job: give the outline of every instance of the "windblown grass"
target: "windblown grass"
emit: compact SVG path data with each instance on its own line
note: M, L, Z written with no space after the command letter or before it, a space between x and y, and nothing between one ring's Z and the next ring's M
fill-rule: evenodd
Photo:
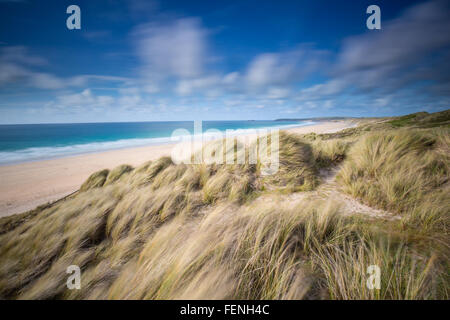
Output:
M262 163L248 163L248 151L237 144L222 144L223 149L214 151L226 156L231 149L244 153L244 163L175 164L168 157L146 163L134 169L126 165L93 174L82 186L79 193L52 205L43 206L29 213L0 220L0 298L11 299L449 299L449 240L448 227L449 208L448 191L450 136L446 128L404 130L394 129L386 130L386 124L378 124L368 130L360 129L340 135L301 136L282 134L280 138L280 167L276 175L264 177ZM369 204L398 214L399 220L376 220L358 216L349 216L333 200L307 196L294 206L282 192L311 191L319 184L318 170L341 164L338 181L343 191ZM69 290L66 286L66 268L77 264L82 270L81 290ZM367 289L367 268L375 264L381 269L381 289ZM268 202L263 199L269 192L274 197ZM257 152L269 152L263 148Z
M105 183L106 180L109 173L109 169L105 169L94 173L82 184L80 188L80 192L83 192L91 189L96 188L102 187Z
M314 163L316 167L321 168L326 168L341 163L345 158L348 150L352 143L352 140L346 139L332 139L328 140L316 139L311 143L314 159Z
M395 262L397 268L401 268L405 265L417 273L419 284L397 285L407 298L429 298L448 297L448 277L437 280L432 276L435 268L442 270L449 269L449 245L450 201L448 196L450 192L449 181L450 147L449 130L442 127L430 130L418 129L403 129L370 134L358 141L349 151L348 158L338 175L338 179L344 191L372 206L388 210L401 216L401 220L389 226L389 231L395 235L403 235L405 243L398 249L399 261ZM436 287L435 292L422 293L425 286ZM388 298L399 298L399 292L387 294ZM394 261L384 261L383 265L390 264L394 266ZM385 259L392 259L392 254L386 254ZM418 260L428 262L419 266Z
M270 190L274 187L288 192L307 191L314 189L318 185L317 170L314 163L313 152L311 146L298 136L281 132L279 139L279 149L270 151L263 147L259 152L263 154L268 154L271 152L279 152L279 166L278 170L275 174L267 176L264 181ZM270 141L266 146L271 146Z
M104 184L105 186L113 183L124 177L128 173L132 171L133 171L133 167L132 167L128 165L120 165L112 170L108 173L107 178Z
M409 212L418 206L425 210L423 205L426 200L431 198L435 200L436 204L440 203L448 205L444 198L448 193L448 184L450 173L450 160L448 131L440 130L401 130L371 134L361 140L353 146L349 153L348 160L342 168L338 177L345 191L354 196L362 199L371 205L396 212L400 214Z

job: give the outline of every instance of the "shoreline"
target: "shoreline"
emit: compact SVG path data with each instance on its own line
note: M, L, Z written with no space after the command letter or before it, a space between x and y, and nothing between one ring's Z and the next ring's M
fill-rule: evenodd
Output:
M3 157L0 161L0 166L6 166L26 163L31 162L42 161L72 157L81 155L94 154L111 151L121 150L134 148L155 146L178 143L173 141L171 136L164 136L160 137L134 138L121 139L112 141L97 141L60 146L54 146L30 147L20 150L0 152L0 155ZM252 135L252 132L260 130L269 130L274 129L285 130L294 128L307 127L320 123L319 121L300 121L296 124L282 125L278 127L272 126L238 129L229 129L234 132L233 135L243 136ZM26 151L36 150L37 149L47 149L45 156L42 151L37 155L29 154L24 157L17 156L18 153ZM3 159L6 154L13 158L9 160ZM220 131L224 134L228 131ZM92 148L93 144L97 147ZM194 137L197 135L194 132ZM60 151L65 149L67 151ZM66 149L73 149L68 151Z
M38 160L14 164L0 165L0 218L25 212L45 203L53 202L77 191L81 185L93 172L107 168L111 169L122 164L127 164L136 167L147 161L157 159L163 156L170 156L172 148L177 143L164 143L166 144L135 147L90 153L45 160ZM311 125L280 129L284 131L301 134L314 132L319 133L330 133L356 126L355 121L349 120L336 120L316 123Z

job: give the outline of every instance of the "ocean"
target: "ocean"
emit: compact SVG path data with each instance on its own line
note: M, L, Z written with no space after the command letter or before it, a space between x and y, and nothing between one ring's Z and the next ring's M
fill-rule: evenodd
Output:
M88 153L133 147L162 144L170 142L173 131L177 129L185 129L194 134L194 121L171 121L169 122L139 122L117 123L84 123L62 124L32 124L10 125L0 125L0 165L48 159ZM253 129L272 128L284 128L304 126L315 124L310 121L202 121L202 132L211 129L216 129L222 132L229 130L236 130L243 134Z

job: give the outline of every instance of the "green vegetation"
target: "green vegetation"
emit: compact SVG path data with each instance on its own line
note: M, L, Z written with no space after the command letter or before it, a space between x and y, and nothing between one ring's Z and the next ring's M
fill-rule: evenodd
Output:
M417 113L395 118L395 119L388 121L388 123L395 127L415 126L418 127L429 128L443 126L449 127L450 123L450 109L442 112L431 114L424 112Z
M420 119L427 115L426 113L422 112L421 113L417 113L404 116L396 118L396 119L387 122L390 124L394 127L402 127L413 124L418 119Z
M95 173L82 185L79 192L56 203L43 206L24 214L0 219L0 298L7 299L449 299L449 169L450 143L449 110L435 114L423 113L391 119L366 119L357 127L330 134L306 135L280 134L280 168L274 176L262 176L262 164L250 165L247 158L244 164L175 165L169 157L146 163L135 169L125 165ZM321 196L314 191L322 184L321 171L337 171L336 190L365 204L391 212L389 219L349 213L332 197ZM75 264L82 269L81 290L68 290L66 268ZM370 290L366 287L367 269L372 264L381 268L381 289ZM291 200L294 195L303 195L297 202ZM230 149L245 152L236 144Z

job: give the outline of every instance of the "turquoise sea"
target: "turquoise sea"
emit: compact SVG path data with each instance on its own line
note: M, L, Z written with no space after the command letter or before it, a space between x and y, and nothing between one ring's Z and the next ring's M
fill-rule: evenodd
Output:
M84 123L62 124L46 124L0 125L0 164L7 164L47 159L87 153L140 146L162 144L170 142L173 131L177 129L185 129L194 134L194 121L171 121L169 122L142 122L120 123ZM204 132L210 129L216 129L222 132L229 130L236 130L244 135L249 130L267 128L283 128L303 126L314 124L310 121L202 121L202 131Z

